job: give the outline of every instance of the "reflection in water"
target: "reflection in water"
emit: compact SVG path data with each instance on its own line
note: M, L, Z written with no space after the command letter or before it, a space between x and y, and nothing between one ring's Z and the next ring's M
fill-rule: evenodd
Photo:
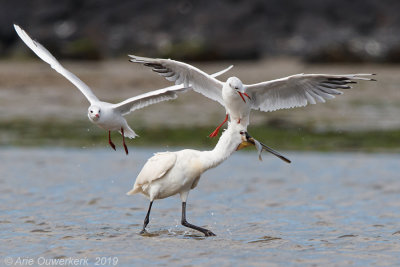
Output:
M20 149L10 148L0 150L0 192L0 228L3 247L0 252L1 257L88 257L93 263L95 258L101 256L118 257L121 265L135 264L212 265L262 265L267 262L278 265L288 264L345 265L351 262L360 265L378 265L382 259L389 265L398 265L400 226L400 202L399 155L369 154L359 154L285 153L294 161L290 166L266 155L263 162L258 162L256 153L236 153L218 168L209 171L202 178L197 189L189 195L188 216L199 225L209 228L218 236L209 238L179 225L180 217L179 196L156 202L147 234L138 235L147 207L147 199L141 196L127 197L125 193L132 185L139 170L156 149L136 149L127 157L120 153L112 153L108 150L68 149Z

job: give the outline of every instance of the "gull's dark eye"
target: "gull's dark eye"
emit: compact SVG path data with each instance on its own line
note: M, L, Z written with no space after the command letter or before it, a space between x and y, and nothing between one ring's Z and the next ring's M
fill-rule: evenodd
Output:
M236 87L234 88L237 90L240 88Z
M92 109L90 112L91 113L93 113Z
M243 135L244 133L244 131L240 131L240 134Z

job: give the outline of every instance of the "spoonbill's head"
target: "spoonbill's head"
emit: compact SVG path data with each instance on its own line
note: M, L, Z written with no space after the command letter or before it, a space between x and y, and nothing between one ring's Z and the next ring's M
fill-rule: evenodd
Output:
M246 103L246 101L243 95L250 99L251 99L249 95L245 92L245 89L241 80L236 77L232 77L228 78L227 82L226 82L229 87L233 90L237 92L244 102Z
M258 151L259 155L259 160L262 160L261 156L261 152L263 151L267 151L273 154L274 155L287 163L291 163L291 160L282 155L278 152L264 144L258 141L252 137L246 132L248 131L240 131L242 141L238 146L236 150L239 150L246 147L251 146L255 146Z
M88 115L89 119L95 122L97 122L100 118L101 114L101 110L100 107L93 105L88 108Z
M240 131L242 141L239 145L236 150L239 150L246 147L251 146L255 146L255 139L248 134L247 131Z

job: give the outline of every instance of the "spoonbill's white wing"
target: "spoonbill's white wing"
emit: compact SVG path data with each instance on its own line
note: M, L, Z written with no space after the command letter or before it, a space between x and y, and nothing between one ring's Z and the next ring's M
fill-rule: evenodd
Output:
M51 65L51 67L66 78L78 88L85 96L91 104L100 100L96 97L93 93L89 87L84 83L76 76L72 73L65 69L49 51L39 43L31 39L29 35L21 28L17 25L14 24L14 28L19 36L30 49L40 58L47 63Z
M374 74L350 74L340 75L318 74L298 74L292 76L250 85L244 85L246 92L251 98L252 108L264 111L272 111L282 109L305 106L309 103L314 104L317 102L325 102L325 99L335 98L334 97L343 93L337 89L350 89L349 84L357 82L354 80L366 80L370 81L375 79L368 78L363 76L369 76Z
M177 92L184 92L189 89L191 89L190 87L186 88L182 85L176 85L143 94L135 97L130 98L120 103L113 105L114 109L119 111L122 115L126 115L135 110L143 108L149 105L155 104L160 102L165 101L171 100L177 98ZM230 70L233 66L232 65L227 68L211 75L212 77L216 77Z
M133 189L126 194L131 195L135 193L140 192L142 187L143 186L163 177L175 164L177 158L176 153L170 152L164 152L160 153L157 153L147 161L138 175L135 182Z
M184 84L184 87L192 86L193 90L215 101L217 101L224 106L224 103L222 97L222 91L223 83L210 75L188 64L181 62L168 59L155 59L135 56L133 55L129 55L130 61L135 63L139 63L152 68L152 70L158 73L162 76L166 78L167 80L175 82L175 84Z

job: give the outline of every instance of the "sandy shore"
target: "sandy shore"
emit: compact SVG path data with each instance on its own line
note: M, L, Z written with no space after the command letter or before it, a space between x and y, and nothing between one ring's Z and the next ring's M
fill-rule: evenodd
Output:
M233 75L241 78L244 83L253 83L278 78L297 73L377 73L378 82L360 82L351 90L346 90L345 94L323 104L310 105L306 107L268 113L253 111L251 119L252 126L276 121L310 126L320 130L327 129L393 129L400 128L400 95L398 86L400 79L398 75L400 67L388 65L307 65L291 60L270 60L259 62L236 62L196 63L194 64L207 72L212 73L232 64L236 65L228 74L221 76L221 81ZM37 59L33 61L0 61L0 122L18 119L41 120L59 119L70 121L86 120L86 112L88 104L83 96L76 88L47 65ZM172 85L148 69L131 63L124 59L99 62L61 62L90 86L99 98L112 102L117 102L142 93ZM137 111L127 118L132 122L146 127L163 126L216 125L224 116L224 110L219 104L193 92L183 94L176 100L159 104Z

